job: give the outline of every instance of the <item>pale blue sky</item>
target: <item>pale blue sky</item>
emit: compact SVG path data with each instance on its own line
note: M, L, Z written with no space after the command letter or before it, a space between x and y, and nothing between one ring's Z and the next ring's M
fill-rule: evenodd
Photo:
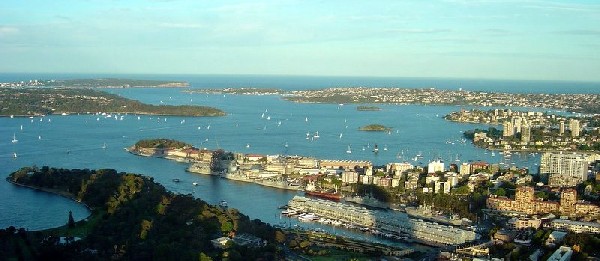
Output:
M1 0L0 5L0 72L101 73L230 74L263 74L473 78L600 81L600 0L576 1L449 0L339 1L309 1L305 0L253 1L146 0L128 1L106 0Z

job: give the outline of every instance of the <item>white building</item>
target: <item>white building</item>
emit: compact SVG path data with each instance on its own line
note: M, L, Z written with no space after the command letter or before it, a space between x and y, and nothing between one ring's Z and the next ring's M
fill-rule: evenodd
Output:
M560 153L545 153L541 155L540 170L540 174L549 176L549 186L554 187L572 187L586 180L587 176L588 164L586 160L586 156L582 154L566 154Z
M444 162L438 159L438 160L431 162L428 165L428 173L436 173L437 171L442 172L444 171Z

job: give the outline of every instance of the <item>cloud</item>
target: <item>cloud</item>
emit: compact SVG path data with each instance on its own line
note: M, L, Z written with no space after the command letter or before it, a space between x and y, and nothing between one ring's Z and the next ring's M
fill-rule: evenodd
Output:
M10 34L14 34L19 32L19 29L15 27L7 26L0 25L0 36L8 35Z
M581 12L596 12L600 11L600 5L596 4L582 4L562 3L546 3L542 4L535 4L522 6L526 8L549 10L562 11Z
M600 36L600 30L567 30L563 31L557 31L554 33L570 35L591 36Z
M157 25L160 27L168 28L187 29L195 29L206 28L206 26L202 24L196 23L161 23Z
M412 29L390 29L386 31L389 32L396 33L411 34L433 34L448 33L453 31L449 29L418 29L414 28Z

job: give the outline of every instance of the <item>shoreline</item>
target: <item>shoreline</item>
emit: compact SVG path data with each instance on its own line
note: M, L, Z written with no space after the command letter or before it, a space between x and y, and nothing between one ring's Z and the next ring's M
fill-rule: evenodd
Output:
M77 203L78 204L82 205L88 210L89 214L88 216L82 219L83 220L88 218L91 216L94 209L90 207L85 203L75 198L75 196L69 193L56 190L27 185L16 182L10 179L8 176L5 180L10 183L16 186L42 192L47 193L54 195L60 196L67 199L71 200ZM34 231L42 231L50 229L59 228L57 227L51 227L43 229L37 230Z

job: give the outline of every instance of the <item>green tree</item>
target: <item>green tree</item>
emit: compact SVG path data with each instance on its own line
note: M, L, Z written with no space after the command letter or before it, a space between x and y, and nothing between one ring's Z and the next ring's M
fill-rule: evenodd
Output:
M73 228L75 226L75 222L72 214L72 211L69 211L68 220L68 226L69 228Z

